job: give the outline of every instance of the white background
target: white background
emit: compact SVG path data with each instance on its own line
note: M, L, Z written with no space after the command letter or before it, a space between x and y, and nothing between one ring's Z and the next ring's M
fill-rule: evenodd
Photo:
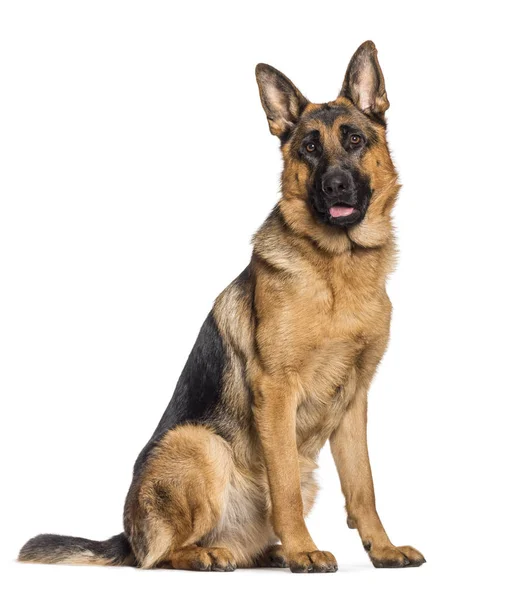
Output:
M2 1L0 16L0 82L1 438L1 584L10 598L166 598L224 596L413 598L524 597L518 574L523 565L523 370L524 310L523 73L524 43L517 2L210 2ZM121 513L134 459L156 426L200 326L218 292L242 270L250 258L250 238L278 198L279 152L260 105L254 75L256 62L268 62L286 73L312 101L334 100L353 50L366 38L376 41L390 99L389 140L404 185L395 215L400 247L399 265L388 286L394 306L391 344L374 384L370 400L370 449L380 513L393 543L415 545L429 562L418 570L376 570L370 565L355 532L346 529L342 495L328 450L321 454L321 493L308 525L319 547L334 552L341 565L338 574L300 576L284 571L238 571L232 574L22 565L13 562L22 543L39 532L54 532L103 539L121 531Z

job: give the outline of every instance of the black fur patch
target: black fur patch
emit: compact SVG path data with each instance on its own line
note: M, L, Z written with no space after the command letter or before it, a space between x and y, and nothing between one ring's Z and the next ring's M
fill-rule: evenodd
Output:
M225 352L223 342L212 312L211 311L202 326L196 341L178 381L173 395L152 437L137 459L134 470L135 474L140 470L151 450L166 432L183 423L209 423L214 412L220 401L222 389L222 378L225 367Z
M342 106L335 106L327 104L323 104L321 107L308 113L308 120L313 119L318 120L322 122L328 126L332 126L337 118L344 115L348 115L349 118L353 114L346 108Z

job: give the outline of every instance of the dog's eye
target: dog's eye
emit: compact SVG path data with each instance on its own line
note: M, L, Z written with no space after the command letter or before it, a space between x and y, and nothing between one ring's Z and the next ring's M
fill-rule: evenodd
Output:
M311 142L307 144L306 143L306 148L307 152L311 153L315 152L315 151L317 148L316 144L315 144Z
M350 142L352 145L356 145L360 143L362 141L362 137L360 135L356 134L352 134L350 137Z

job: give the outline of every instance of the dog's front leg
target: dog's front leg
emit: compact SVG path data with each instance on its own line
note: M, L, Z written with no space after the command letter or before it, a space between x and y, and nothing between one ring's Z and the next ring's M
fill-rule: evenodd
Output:
M311 537L305 524L300 479L299 461L296 440L296 416L297 404L292 387L286 381L277 382L274 377L262 376L256 387L255 402L255 419L262 446L269 482L272 507L272 518L274 530L281 540L286 558L293 572L333 572L337 570L337 562L331 553L318 550Z
M392 544L387 535L376 510L374 489L367 447L367 391L358 389L339 426L330 438L331 448L341 482L342 491L345 496L349 527L358 529L363 545L375 567L394 567L419 566L425 562L423 555L410 546L397 547Z

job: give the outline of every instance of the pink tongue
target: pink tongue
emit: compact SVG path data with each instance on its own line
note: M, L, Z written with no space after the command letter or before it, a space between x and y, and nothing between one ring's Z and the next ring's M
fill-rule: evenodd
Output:
M335 218L348 216L352 214L354 212L354 208L342 205L334 205L336 206L332 206L329 210L331 216Z

